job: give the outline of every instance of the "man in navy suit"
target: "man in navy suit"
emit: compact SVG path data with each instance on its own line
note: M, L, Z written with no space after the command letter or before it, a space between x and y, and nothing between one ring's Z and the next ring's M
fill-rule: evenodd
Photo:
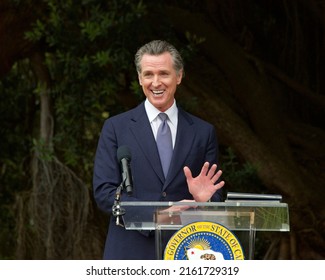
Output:
M165 41L155 40L146 44L139 49L135 56L135 61L139 82L147 99L135 108L121 114L111 117L105 121L99 140L95 157L93 182L94 196L99 208L105 212L111 214L117 188L121 182L120 162L117 158L117 149L122 146L128 146L132 155L131 166L133 178L133 192L130 197L123 191L120 201L172 201L191 200L199 202L216 201L222 201L221 189L225 183L220 178L222 171L217 169L218 147L216 133L212 125L186 112L177 106L174 96L183 76L183 62L179 53L172 45ZM103 259L156 259L154 234L152 232L127 230L117 225L113 216L110 220ZM164 175L156 142L158 130L161 121L157 114L162 112L166 113L168 117L167 122L171 131L173 152L168 174Z

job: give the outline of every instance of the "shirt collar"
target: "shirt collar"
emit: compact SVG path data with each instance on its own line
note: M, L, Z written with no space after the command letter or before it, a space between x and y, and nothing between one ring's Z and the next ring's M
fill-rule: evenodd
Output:
M161 113L158 109L151 104L147 98L145 101L145 107L148 117L150 123L157 117L159 113ZM165 113L167 114L170 121L173 125L177 124L177 114L178 110L176 105L176 101L174 98L174 102L173 104L169 109L164 112Z

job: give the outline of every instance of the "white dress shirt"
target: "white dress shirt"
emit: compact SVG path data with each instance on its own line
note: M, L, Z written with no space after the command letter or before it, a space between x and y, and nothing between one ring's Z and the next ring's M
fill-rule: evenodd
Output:
M158 115L158 114L162 112L160 111L155 107L146 99L144 105L145 105L145 109L154 135L155 139L157 138L157 134L159 126L162 122ZM176 134L177 130L178 118L178 111L175 99L173 104L169 109L164 112L168 115L168 119L167 122L171 130L172 139L173 147L175 146Z

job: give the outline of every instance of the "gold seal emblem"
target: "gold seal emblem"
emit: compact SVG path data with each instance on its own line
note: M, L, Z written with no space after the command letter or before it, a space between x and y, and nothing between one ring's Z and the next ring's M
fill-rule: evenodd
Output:
M244 254L240 243L236 236L227 228L217 223L209 222L196 222L187 225L178 230L171 238L168 242L164 252L164 260L244 260Z

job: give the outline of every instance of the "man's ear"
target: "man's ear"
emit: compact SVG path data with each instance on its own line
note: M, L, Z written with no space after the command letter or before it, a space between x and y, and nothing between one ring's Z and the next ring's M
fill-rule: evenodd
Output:
M177 85L181 84L181 83L183 76L183 70L181 70L178 74L177 81Z
M138 74L138 80L140 85L142 86L142 84L140 74Z

